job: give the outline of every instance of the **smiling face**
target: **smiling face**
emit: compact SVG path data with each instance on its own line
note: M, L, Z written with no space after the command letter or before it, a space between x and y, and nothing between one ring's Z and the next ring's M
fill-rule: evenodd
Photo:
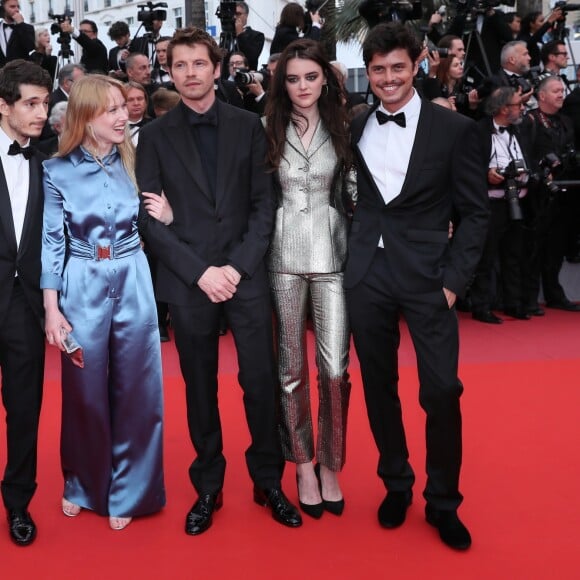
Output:
M313 108L318 106L318 101L321 95L323 88L327 81L322 69L315 61L311 60L297 58L293 58L287 62L286 72L285 87L294 109L303 113Z
M98 153L101 156L108 154L111 150L114 144L119 144L123 142L125 138L125 134L128 117L128 113L125 98L120 90L114 86L109 89L109 97L108 104L104 112L93 119L89 124L89 130L97 143Z
M11 105L7 104L5 100L0 98L0 125L6 134L12 139L17 140L22 146L31 138L39 137L41 133L47 118L48 100L48 89L34 85L22 84L20 87L21 98Z
M367 74L372 91L381 101L385 109L390 112L395 112L402 108L413 97L413 80L418 68L418 64L413 62L405 49L397 49L385 54L374 54L367 67Z

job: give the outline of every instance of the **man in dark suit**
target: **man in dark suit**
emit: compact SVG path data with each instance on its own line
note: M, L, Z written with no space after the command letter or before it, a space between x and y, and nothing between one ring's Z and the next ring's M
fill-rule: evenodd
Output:
M259 57L263 49L265 38L263 33L252 29L247 23L249 14L249 7L247 3L242 1L236 2L235 21L235 50L241 52L246 56L250 70L258 70Z
M117 45L109 50L108 61L108 72L112 72L114 77L123 80L127 79L126 74L125 61L129 54L130 42L130 31L126 21L115 21L108 30L108 35L112 41Z
M427 415L427 483L425 491L427 521L438 529L443 542L457 549L468 549L472 540L456 513L462 497L458 489L461 460L461 418L459 400L463 387L457 375L458 355L458 331L454 302L462 294L480 256L486 233L489 209L481 146L474 121L420 99L412 87L421 49L413 34L400 23L385 23L372 28L363 44L363 55L371 88L378 100L373 109L352 121L352 139L358 166L358 201L351 228L345 283L355 345L360 362L368 415L380 456L378 470L388 492L377 513L382 526L393 529L403 523L412 497L413 471L409 463L398 392L397 350L399 343L399 315L403 313L415 345L420 383L420 402ZM451 246L448 239L448 223L452 216L460 218Z
M6 414L7 461L1 486L2 498L6 509L11 539L20 546L27 546L35 540L36 527L27 509L36 488L37 445L38 425L41 404L44 364L44 345L42 295L39 287L41 267L41 247L43 202L41 157L30 149L30 139L38 137L46 120L48 97L52 82L47 72L38 65L18 59L7 64L0 72L0 365L2 376L2 399Z
M7 62L17 59L28 59L29 53L35 50L35 32L33 26L24 22L24 18L21 12L18 0L4 0L0 5L3 10L3 17L0 22L0 67L4 66Z
M190 478L199 496L186 518L185 531L191 535L201 534L211 526L213 512L221 507L225 466L217 394L218 350L220 316L224 312L235 339L247 421L251 435L251 444L246 453L246 461L254 486L254 501L271 508L274 519L292 528L301 525L300 515L283 494L280 484L284 463L276 427L276 382L273 356L271 308L266 270L264 261L274 220L274 199L271 175L265 171L266 141L260 120L255 115L228 105L216 99L213 84L220 74L221 52L214 40L204 31L195 28L179 29L168 46L168 67L182 102L162 117L142 128L137 151L137 178L147 206L163 191L173 210L174 220L163 220L167 225L141 212L140 228L150 251L158 256L157 299L168 302L186 388L189 431L197 456L190 468Z
M101 73L106 74L108 71L108 58L106 46L98 39L98 28L94 21L85 19L80 22L78 31L76 31L68 18L60 26L62 32L69 33L83 49L81 61L88 73Z

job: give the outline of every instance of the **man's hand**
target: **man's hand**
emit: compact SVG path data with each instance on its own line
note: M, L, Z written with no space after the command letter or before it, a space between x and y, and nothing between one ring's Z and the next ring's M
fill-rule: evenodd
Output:
M443 288L443 292L447 301L448 307L452 308L456 301L456 294L450 290L446 289L448 288Z
M74 30L74 28L70 20L71 19L66 19L60 24L60 28L63 33L68 33L72 34Z
M504 180L504 177L498 173L497 168L489 168L488 171L488 176L487 178L489 183L493 185L497 185L501 184Z
M142 192L142 196L145 198L143 204L149 215L167 226L172 223L174 218L172 209L164 193L162 191L160 195L148 192Z
M227 279L236 286L238 285L241 279L241 276L237 270L230 265L225 266L221 267Z
M20 11L18 7L11 15L12 19L16 25L21 23L24 22L24 17Z
M203 292L207 295L211 302L216 303L224 302L232 298L236 291L236 284L229 280L225 268L232 268L227 266L221 267L210 266L203 274L198 281L198 285Z
M262 85L259 81L256 80L255 82L249 83L246 87L250 93L257 97L261 96L265 92Z

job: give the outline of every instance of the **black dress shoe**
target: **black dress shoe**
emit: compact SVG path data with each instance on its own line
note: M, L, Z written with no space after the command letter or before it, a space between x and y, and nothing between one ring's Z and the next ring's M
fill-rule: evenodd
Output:
M485 311L472 311L472 319L482 322L492 324L500 324L504 321L495 315L492 311L487 310Z
M448 546L457 550L466 550L470 547L472 542L470 534L466 527L459 519L455 510L437 510L427 505L425 510L427 522L438 530L441 540Z
M302 519L298 511L285 496L281 489L277 488L261 489L254 485L254 501L260 505L271 508L272 516L277 522L289 527L298 527L302 525Z
M189 535L198 535L206 531L212 524L212 516L213 512L219 510L223 504L223 494L221 491L217 493L209 493L201 494L187 515L185 525L185 532Z
M20 546L26 546L31 544L36 537L37 532L37 528L28 511L24 510L11 509L7 511L7 516L10 536L13 542Z
M506 315L519 320L531 320L531 315L527 313L524 309L520 308L505 308L504 311L505 315Z
M528 306L526 310L529 315L534 316L543 316L545 315L545 311L539 306Z
M323 509L334 515L339 516L343 514L345 503L344 498L340 500L333 501L322 499ZM322 485L320 473L320 465L321 464L317 463L314 469L319 485L320 492L322 497Z
M568 300L561 300L563 301L551 302L546 302L546 306L550 308L556 309L573 312L580 312L580 304L573 303Z
M381 526L390 529L398 527L402 525L406 518L406 512L412 501L412 491L388 491L386 496L379 508L378 513L378 519Z

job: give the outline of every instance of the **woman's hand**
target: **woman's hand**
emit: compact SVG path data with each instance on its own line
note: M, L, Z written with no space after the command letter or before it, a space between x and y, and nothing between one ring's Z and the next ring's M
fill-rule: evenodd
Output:
M142 196L145 198L143 203L146 210L150 216L156 219L165 225L170 225L173 221L173 211L164 193L162 191L160 195L154 193L146 192L142 192Z
M68 333L72 331L72 327L58 308L45 311L45 332L47 340L50 345L56 346L59 350L64 351L65 349L62 340Z

